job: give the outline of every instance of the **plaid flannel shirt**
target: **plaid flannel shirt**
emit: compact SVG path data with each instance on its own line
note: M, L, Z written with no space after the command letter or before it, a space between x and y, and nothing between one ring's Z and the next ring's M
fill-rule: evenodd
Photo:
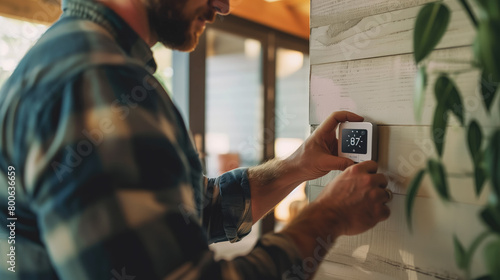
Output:
M207 245L212 242L237 241L250 232L252 223L249 186L246 169L237 169L214 179L203 178L199 159L180 115L165 91L153 76L156 66L150 48L119 16L105 6L86 0L63 0L63 15L42 37L23 59L0 92L0 221L15 224L14 229L4 226L0 227L0 279L106 279L278 279L295 264L300 264L297 249L287 237L279 234L269 234L261 238L250 254L230 261L215 261ZM15 194L9 198L9 168L15 168ZM8 212L8 202L15 196L15 211ZM15 253L14 269L12 265L12 245Z

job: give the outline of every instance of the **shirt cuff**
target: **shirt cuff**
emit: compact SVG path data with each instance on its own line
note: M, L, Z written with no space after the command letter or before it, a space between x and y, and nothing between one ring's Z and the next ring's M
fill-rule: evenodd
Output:
M223 217L223 227L227 238L231 243L239 241L244 237L250 233L252 225L251 200L250 187L248 177L248 168L240 168L222 174L218 179L218 183L220 190L221 206Z

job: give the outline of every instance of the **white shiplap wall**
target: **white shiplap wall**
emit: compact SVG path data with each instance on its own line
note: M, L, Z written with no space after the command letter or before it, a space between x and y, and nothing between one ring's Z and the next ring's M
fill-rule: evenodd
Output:
M451 188L452 202L445 204L439 200L426 176L414 206L414 234L409 233L406 225L405 204L407 185L416 173L426 165L426 158L435 156L430 127L435 103L432 90L436 76L431 76L425 102L422 121L418 122L414 119L413 106L413 86L416 69L412 53L412 37L415 18L421 6L431 0L396 1L392 0L311 0L311 33L310 44L311 70L310 93L310 124L313 128L324 120L332 112L342 110L352 111L379 125L379 170L390 178L389 188L395 192L394 200L389 204L392 214L390 218L364 234L352 237L340 237L316 275L316 279L462 279L465 275L455 266L452 237L455 233L467 246L484 228L477 218L478 212L487 199L487 191L477 200L474 195L473 175L463 128L459 126L457 120L452 117L447 133L444 158ZM472 60L471 44L474 37L473 28L458 2L454 0L444 0L453 12L448 32L431 57L428 72L433 73L445 70L461 70L469 68L467 62ZM471 71L454 76L463 95L467 119L475 118L488 125L489 129L500 126L499 106L494 105L491 119L487 117L482 106L477 84L479 72ZM309 182L309 195L313 200L326 184L339 173L332 172L325 177ZM486 272L479 252L473 263L472 276L479 276Z

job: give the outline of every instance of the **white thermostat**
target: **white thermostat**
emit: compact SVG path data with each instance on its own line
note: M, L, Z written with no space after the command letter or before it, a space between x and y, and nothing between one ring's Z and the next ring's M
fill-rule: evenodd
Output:
M339 135L338 156L348 158L356 162L360 162L370 160L377 160L377 125L369 122L346 122L340 124L339 131Z

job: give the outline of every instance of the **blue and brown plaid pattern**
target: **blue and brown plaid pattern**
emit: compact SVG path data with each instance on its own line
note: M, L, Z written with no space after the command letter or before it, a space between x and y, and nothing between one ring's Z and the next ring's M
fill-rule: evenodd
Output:
M200 161L179 113L160 84L153 76L156 66L150 48L119 16L102 5L84 0L63 1L63 15L27 54L0 92L0 221L6 221L8 217L7 171L9 166L16 167L16 272L9 271L6 253L11 245L7 243L8 228L0 226L0 279L181 279L262 279L277 278L299 260L297 250L286 237L276 234L264 236L249 255L230 261L214 261L213 254L208 248L209 242L238 241L250 232L252 223L249 186L246 169L237 169L214 179L203 179Z

